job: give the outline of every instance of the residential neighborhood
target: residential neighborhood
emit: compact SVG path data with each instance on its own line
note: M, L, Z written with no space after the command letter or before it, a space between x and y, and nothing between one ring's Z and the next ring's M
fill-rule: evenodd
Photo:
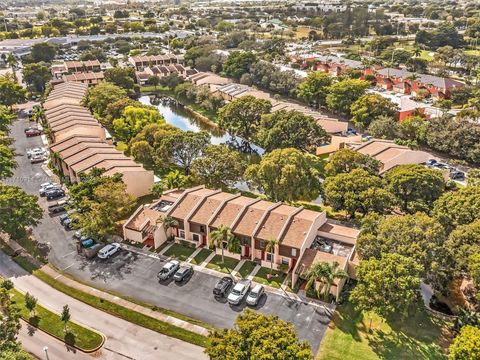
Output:
M218 1L88 0L75 2L8 0L0 6L0 335L0 360L112 359L313 360L351 359L368 360L426 359L480 360L480 13L480 4L472 0L390 0L320 1L250 0Z

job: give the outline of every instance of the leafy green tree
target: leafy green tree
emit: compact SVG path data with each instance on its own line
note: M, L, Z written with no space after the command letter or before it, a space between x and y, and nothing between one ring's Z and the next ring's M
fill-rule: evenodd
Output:
M94 87L90 88L87 93L85 100L85 104L101 119L105 117L108 114L107 111L108 106L126 97L127 94L125 90L118 86L108 82L101 82Z
M129 148L130 155L137 161L141 162L145 166L148 168L152 167L154 163L153 157L154 155L154 148L145 140L139 140L141 141L134 142Z
M17 117L16 116L11 109L10 109L6 106L0 105L0 135L3 134L8 134L10 131L10 127L15 119Z
M42 42L33 45L31 51L31 59L32 59L34 63L45 62L50 63L55 57L57 53L57 46L47 42Z
M282 110L269 114L263 115L256 138L259 145L263 147L268 152L280 148L294 148L312 153L316 152L317 147L328 142L330 137L322 127L317 122L314 118L297 111L286 111Z
M109 82L118 86L124 89L129 90L133 89L135 82L135 69L132 67L127 67L123 68L119 67L112 67L114 68L107 69L104 73L105 81Z
M370 156L362 154L354 150L348 148L344 148L337 151L329 157L327 164L325 166L325 174L328 176L334 176L343 173L347 173L355 169L362 169L373 175L378 175L381 164L379 161Z
M38 63L26 64L22 70L23 78L26 84L32 89L37 92L43 93L45 91L46 85L52 78L52 75L48 66L45 63L42 62Z
M275 150L263 156L259 164L253 164L248 167L244 176L251 186L261 189L270 200L275 201L289 201L305 200L309 201L318 197L320 186L320 182L319 178L320 174L321 161L316 156L300 152L299 150L289 148Z
M227 189L235 184L234 183L242 180L242 176L245 170L246 166L245 162L238 152L224 145L210 145L203 151L203 156L194 160L191 165L192 176L196 182L205 184L205 186L212 188L218 188Z
M258 99L252 96L244 96L231 102L220 109L218 113L218 122L219 126L227 131L232 135L241 137L247 142L244 147L249 148L248 142L253 141L258 131L262 115L269 113L271 108L271 104L268 100Z
M480 169L470 169L467 174L467 185L470 186L480 186Z
M475 360L480 358L480 328L468 325L463 327L459 335L455 338L453 342L449 348L449 360Z
M449 231L458 226L468 224L480 218L480 187L474 186L467 186L469 187L461 188L454 192L446 192L434 203L433 214L443 225Z
M162 182L156 182L152 187L151 192L156 198L160 198L162 195L164 191L164 186Z
M371 122L367 129L367 133L371 135L376 138L385 139L389 139L393 140L399 137L399 126L398 121L393 117L383 116L379 116L371 121Z
M398 254L384 254L380 259L372 258L368 260L361 260L356 272L358 282L356 287L352 291L350 295L350 300L360 309L364 311L372 311L385 318L392 315L401 315L402 318L406 317L412 305L416 303L420 295L419 292L421 279L422 267L412 259Z
M368 127L372 121L380 116L395 117L397 106L390 100L380 95L374 93L370 93L362 96L359 98L351 105L350 110L352 117L351 121L358 127L364 129L368 128Z
M182 173L178 170L175 170L171 171L166 175L162 181L163 184L166 189L176 189L174 188L180 189L184 188L187 185L189 178Z
M299 85L297 89L297 96L301 98L310 103L314 103L318 107L326 105L326 98L328 93L328 89L332 82L332 78L327 74L323 72L320 71L309 74Z
M163 138L160 143L157 154L157 163L160 167L166 161L172 165L176 165L183 169L186 175L190 174L191 166L194 160L202 156L210 141L210 135L204 131L200 132L187 131L168 135Z
M341 173L331 177L327 177L323 184L323 191L326 203L332 206L334 210L345 210L350 217L354 218L357 212L364 215L370 212L376 212L382 214L390 210L394 201L393 195L384 188L384 184L380 178L370 174L366 171L362 169L355 169L347 173Z
M128 141L138 134L147 124L158 123L165 123L163 116L154 108L127 106L123 112L122 117L113 121L113 128L118 138L125 141Z
M472 279L475 285L478 290L477 292L480 292L480 252L475 252L477 253L471 254L468 258L468 272Z
M160 78L158 76L152 75L148 77L147 84L150 85L154 86L155 91L160 83Z
M387 189L392 192L398 200L401 210L408 213L414 213L418 211L428 211L433 207L433 203L441 196L445 189L445 182L441 172L437 170L428 168L423 165L415 164L410 164L406 165L399 165L387 171L384 177L387 184Z
M68 305L64 305L62 311L61 316L61 320L64 324L64 330L66 333L67 329L67 325L71 318L70 309Z
M265 315L250 310L246 310L238 316L234 328L230 329L214 330L210 332L209 337L210 341L205 351L211 360L257 359L259 360L278 359L310 360L313 356L308 341L301 342L298 338L295 328L292 324L279 319L277 316Z
M14 150L7 146L0 143L0 180L13 176L13 170L17 167L17 163L15 159L15 154Z
M25 193L21 188L0 183L0 229L4 232L15 238L24 234L25 232L25 227L37 225L42 218L43 212L38 203L38 197Z
M24 299L25 301L25 306L29 311L30 313L34 313L35 309L37 305L38 300L34 296L27 292L25 295Z
M318 297L322 297L326 301L330 301L330 293L333 283L337 280L347 279L349 276L344 270L338 269L338 262L334 262L331 264L327 262L318 262L313 264L307 272L306 275L307 282L305 288L307 290L316 288L316 283L319 282L320 284L316 291Z
M246 52L234 51L229 54L227 59L223 65L223 71L227 77L231 77L238 80L243 74L248 73L251 65L257 61L256 55L251 52Z
M2 310L0 313L0 358L7 352L15 354L15 355L22 350L20 344L17 340L18 333L21 327L20 320L20 314L18 308L13 304L8 291L3 285L0 289L0 303ZM14 360L18 360L15 356Z
M330 110L345 114L350 114L350 110L353 103L357 101L361 96L363 96L366 90L370 85L368 81L361 80L357 79L347 79L332 84L328 89L328 94L326 98L326 105Z
M209 241L210 239L210 246L221 249L222 263L224 263L224 249L226 249L230 252L235 253L240 253L240 245L239 240L233 233L231 228L223 224L221 224L218 228L214 229L210 234Z
M420 142L424 142L428 128L429 123L424 117L420 115L410 116L398 123L399 137L409 140L414 140Z
M453 262L455 271L460 274L468 271L468 262L469 256L480 253L480 220L477 220L469 224L459 226L450 233L446 241L444 246L449 256Z
M6 106L10 108L14 105L19 103L23 103L26 99L26 90L14 80L11 79L5 76L0 76L0 105Z
M357 249L363 259L375 258L380 259L383 254L392 253L396 253L414 260L424 268L425 272L428 276L434 276L441 265L441 260L445 255L443 248L444 243L446 239L446 235L444 230L437 220L423 213L417 213L411 215L382 217L378 220L376 225L372 228L367 225L362 226L362 231L357 242Z

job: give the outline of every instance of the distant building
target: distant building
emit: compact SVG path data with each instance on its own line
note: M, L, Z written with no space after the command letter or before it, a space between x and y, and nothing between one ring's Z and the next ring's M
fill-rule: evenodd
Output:
M147 67L152 67L156 65L164 65L177 64L175 63L182 64L183 62L183 55L165 54L167 55L161 55L139 56L129 57L128 61L131 65L135 67L136 71L143 71Z

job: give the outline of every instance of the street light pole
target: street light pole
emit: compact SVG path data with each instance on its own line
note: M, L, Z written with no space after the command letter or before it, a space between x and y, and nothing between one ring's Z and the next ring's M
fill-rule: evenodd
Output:
M48 351L48 347L46 346L44 346L43 349L45 353L46 357L46 360L49 360Z

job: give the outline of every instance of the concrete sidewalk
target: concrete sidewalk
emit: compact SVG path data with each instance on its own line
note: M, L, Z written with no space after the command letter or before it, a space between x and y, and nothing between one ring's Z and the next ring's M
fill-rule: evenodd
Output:
M156 319L160 321L168 323L192 332L194 332L208 337L208 330L205 328L165 314L156 311L110 294L80 283L65 276L59 273L47 265L41 268L40 270L52 277L58 282L60 282L70 287L91 295L97 297L142 314Z

